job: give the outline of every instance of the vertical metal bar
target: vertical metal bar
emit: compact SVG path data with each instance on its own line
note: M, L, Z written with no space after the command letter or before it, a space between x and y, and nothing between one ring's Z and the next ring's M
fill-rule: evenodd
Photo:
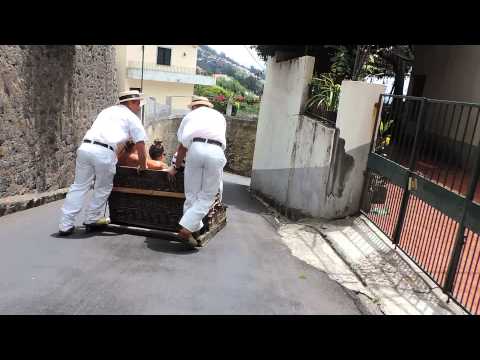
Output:
M461 298L460 302L462 302L468 282L469 275L471 272L472 268L475 258L474 256L477 251L478 241L477 241L474 248L471 259L469 268L467 272L466 282L464 291ZM474 236L472 236L471 240L469 244L468 249L464 247L464 254L466 254L465 260L466 260L467 260L473 244L474 242L473 240ZM465 261L465 262L463 268L463 272L461 276L460 283L463 278L464 273L465 275L465 270L467 262L468 261ZM469 230L467 230L467 234L466 238L468 243L468 235L469 233L473 235L474 234ZM473 283L474 277L473 274L470 283L470 289ZM468 304L469 299L471 294L467 295L466 303Z
M442 214L443 216L440 234L439 239L441 239L437 247L438 253L432 265L433 271L435 273L439 273L437 280L440 284L441 270L442 254L446 249L449 237L449 234L451 226L448 225L453 221L446 215Z
M424 241L422 245L419 249L419 261L426 270L426 267L424 261L430 247L432 246L432 241L436 240L431 237L432 227L434 219L434 214L432 214L433 208L429 204L425 203L426 212L427 216L425 223L425 230L423 231L423 235ZM424 219L426 218L421 217Z
M408 189L408 179L407 177L404 188L405 190L402 198L402 202L399 216L399 220L395 229L393 242L396 246L399 241L401 230L403 226L404 218L410 192ZM415 159L417 142L418 138L418 134L420 130L420 126L423 118L423 111L426 100L426 98L422 99L417 119L416 130L412 148L411 155L409 161L408 170L409 168L409 174L411 174L411 169Z
M441 161L446 160L446 164L443 165L448 165L448 161L450 153L449 148L448 150L448 145L450 142L450 138L451 134L452 126L454 122L456 109L457 108L457 104L455 103L453 106L452 114L452 118L448 127L448 131L446 134L446 139L444 147L444 152L442 152L442 155L446 154L445 159L442 158ZM446 180L446 177L443 182L444 184Z
M442 213L440 211L436 210L435 223L434 221L433 227L435 230L432 235L432 239L436 240L435 241L427 254L427 256L428 262L426 266L430 269L429 271L433 269L431 266L433 264L436 252L436 250L440 241L438 237L440 228L439 225L444 217Z
M477 127L479 119L480 111L480 107L478 108L477 109L477 116L475 122L474 128L472 134L471 140L470 141L470 145L467 157L465 162L467 168L469 165L469 161L471 154L472 149L474 146L474 137L477 130ZM460 186L461 190L463 188L463 184L465 173L466 175L466 170L464 170L461 181Z
M393 117L392 117L394 121L393 124L394 127L392 131L391 142L391 151L390 156L393 161L399 162L396 156L400 152L401 154L401 146L400 137L402 130L404 127L402 120L403 111L407 102L403 102L403 98L394 98L400 100L396 104L395 110L392 108Z
M428 153L428 157L431 161L432 165L431 171L428 173L428 177L430 180L434 179L436 162L434 160L441 147L439 141L441 139L442 135L440 131L441 125L439 122L438 125L436 119L440 119L442 115L442 109L443 103L440 103L437 105L438 109L437 113L435 117L435 126L432 130L432 136L434 140L431 143L431 147Z
M409 142L408 131L408 126L409 120L411 116L415 116L416 108L417 110L419 101L405 101L402 109L401 115L402 123L398 133L398 138L397 155L400 157L397 157L397 162L401 164L404 162L405 151L409 147L404 145Z
M434 180L438 183L439 182L442 170L441 163L442 158L446 149L445 148L444 144L441 144L440 149L439 148L435 157L435 163L439 163L439 169L436 180ZM447 116L450 108L450 104L446 104L446 107L444 117L442 123L441 138L443 143L443 139L448 139L448 135L444 135L448 122L445 120L447 120Z
M466 120L465 125L464 132L461 143L460 144L460 152L459 150L460 158L460 163L461 163L463 173L465 172L466 168L467 167L463 166L463 155L465 144L465 140L468 127L472 110L472 107L470 106ZM453 188L455 188L455 184L457 176L456 172L454 177L453 184ZM460 183L460 188L458 192L460 195L462 192L461 185Z
M441 276L439 280L440 284L444 283L447 273L448 269L449 257L451 260L451 254L452 250L455 240L455 235L458 228L458 223L452 219L449 218L449 222L450 224L449 228L447 232L447 237L445 243L444 242L445 247L440 259L439 266L439 270L444 269ZM442 289L445 289L444 285Z
M459 296L460 290L460 286L462 282L465 273L464 272L467 265L467 261L460 261L459 266L455 274L455 275L452 288L452 295L457 298L461 302L462 302L463 296ZM466 241L464 246L463 246L460 258L460 260L465 258L466 253L468 258L468 251L470 251L471 243L468 246ZM463 293L464 294L465 292L465 288L464 286ZM457 288L457 291L454 289ZM466 231L467 233L468 235L468 231ZM467 279L468 281L468 276Z
M394 205L392 211L392 221L391 225L389 229L389 237L392 238L396 223L398 220L398 213L400 202L398 201L401 197L401 190L398 186L394 185L392 185L394 190L393 193L393 201Z
M475 166L463 206L462 213L453 250L452 259L451 259L447 273L447 276L445 288L447 292L451 293L452 288L454 279L459 263L462 248L464 244L465 236L465 228L464 223L467 211L468 206L472 201L475 193L477 182L480 176L480 151L477 155L477 158L475 162Z
M480 304L480 290L479 286L480 280L480 276L477 276L477 280L476 282L475 289L472 301L472 309L471 309L473 314L477 314L478 309ZM473 234L473 237L478 245L479 241L480 243L480 238L479 234ZM475 273L479 266L480 258L480 253L479 255L475 266L474 273ZM478 294L477 305L475 309L476 310L473 310L473 306L474 304L475 298ZM472 282L472 288L473 286L473 280Z
M414 197L410 197L409 200L406 211L405 219L399 238L399 244L402 245L405 251L410 253L410 249L411 250L415 240L412 240L412 236L415 223L415 216L417 209L418 205L418 201ZM400 243L403 238L403 233L405 236L405 242L404 246Z
M437 111L434 115L434 120L432 121L431 140L431 144L430 149L427 150L427 156L428 160L431 164L431 170L426 172L426 177L431 180L434 176L436 165L434 161L433 161L435 153L439 150L439 143L438 139L440 138L439 131L440 125L437 121L437 119L441 118L442 112L441 112L443 104L439 103L437 105Z
M423 122L422 127L422 131L419 133L422 134L422 135L419 147L418 148L418 155L417 160L423 160L427 148L429 144L429 140L430 140L425 131L429 126L431 122L431 118L434 111L434 109L435 103L429 103L425 111L425 116L424 114L425 119ZM413 169L411 170L416 170L416 165L415 163Z
M396 184L395 187L396 191L395 202L395 206L394 210L395 216L394 216L392 225L390 231L390 237L393 238L393 234L395 229L395 226L398 220L399 211L401 203L401 199L403 190L399 187Z
M424 200L418 199L420 206L419 214L416 217L417 224L418 224L422 227L417 231L415 232L415 236L416 236L418 240L416 243L412 252L412 254L418 261L419 263L419 252L423 246L425 242L424 235L424 233L427 228L424 220L426 219L428 222L428 218L425 216L428 211L428 204L423 201Z
M440 111L440 104L432 103L432 114L430 124L432 126L428 126L429 130L430 130L429 135L430 143L426 143L424 147L424 157L427 162L431 162L433 153L436 146L435 144L436 138L436 132L435 134L436 129L435 124L436 126L436 119ZM423 173L425 177L430 179L431 177L428 170ZM434 113L436 109L437 114ZM433 172L433 165L432 170Z
M449 155L447 163L447 168L445 180L445 184L444 184L448 189L448 176L450 168L452 164L452 159L454 162L455 156L455 150L456 146L455 146L457 139L458 132L460 125L461 120L465 106L463 105L462 105L460 114L459 119L459 121L457 121L457 125L454 137L452 141L452 148L449 152ZM451 190L454 190L453 187L450 187ZM455 174L454 173L453 179L455 178Z
M412 194L410 194L409 199L413 206L412 209L412 214L411 219L410 230L408 234L410 240L409 249L408 251L413 259L413 254L415 247L416 249L417 244L420 240L416 231L417 223L420 218L419 214L421 210L421 200Z

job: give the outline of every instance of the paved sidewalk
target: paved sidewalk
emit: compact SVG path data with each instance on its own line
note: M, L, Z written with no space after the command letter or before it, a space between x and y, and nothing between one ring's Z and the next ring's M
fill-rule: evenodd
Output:
M294 256L323 271L340 284L355 293L371 314L402 315L439 315L466 314L463 310L452 302L446 304L447 296L432 282L423 273L416 265L398 251L394 250L393 246L383 235L368 224L368 220L362 216L332 221L308 218L295 222L290 221L271 208L271 220L276 226L282 240L288 247Z

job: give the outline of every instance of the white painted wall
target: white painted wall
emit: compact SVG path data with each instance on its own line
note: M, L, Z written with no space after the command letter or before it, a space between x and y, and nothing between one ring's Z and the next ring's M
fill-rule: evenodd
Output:
M308 94L308 85L313 75L313 70L315 58L307 56L283 62L276 62L275 58L270 58L267 64L266 80L263 93L257 126L256 140L252 170L252 188L282 203L287 202L288 176L284 173L294 166L293 147L295 143L295 135L303 105ZM271 177L276 179L271 182ZM263 176L267 171L268 175Z
M295 134L300 114L308 92L308 85L313 75L314 57L308 56L278 63L271 57L267 64L266 80L262 97L257 128L257 137L253 164L253 168L264 169L283 169L291 166L291 157Z
M314 217L333 218L344 217L358 212L371 137L375 121L375 105L386 86L359 82L347 81L342 83L337 123L337 129L326 127L317 120L301 115L308 91L308 85L313 74L314 57L303 57L287 61L277 63L274 58L267 62L267 74L258 123L251 184L252 189L273 200L278 204Z
M337 117L337 127L340 131L340 136L346 140L345 147L346 152L357 148L365 144L369 144L372 137L376 111L373 105L379 101L380 95L384 93L386 89L386 85L374 84L370 84L359 81L343 81L342 84Z

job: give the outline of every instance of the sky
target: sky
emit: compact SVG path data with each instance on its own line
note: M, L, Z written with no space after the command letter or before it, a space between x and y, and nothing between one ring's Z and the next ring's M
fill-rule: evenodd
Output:
M253 66L258 69L265 70L265 64L263 60L258 57L255 50L250 49L250 45L207 45L212 48L219 53L224 52L226 56L230 57L233 60L244 66L248 67Z

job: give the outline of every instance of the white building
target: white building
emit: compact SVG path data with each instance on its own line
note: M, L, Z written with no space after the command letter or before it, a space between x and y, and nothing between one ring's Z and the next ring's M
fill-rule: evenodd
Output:
M143 92L146 97L153 97L157 103L171 105L171 109L187 109L187 105L191 100L195 84L208 85L215 85L215 80L212 76L197 75L197 45L143 45ZM118 83L120 91L135 89L140 89L142 84L142 45L115 45L116 52Z

